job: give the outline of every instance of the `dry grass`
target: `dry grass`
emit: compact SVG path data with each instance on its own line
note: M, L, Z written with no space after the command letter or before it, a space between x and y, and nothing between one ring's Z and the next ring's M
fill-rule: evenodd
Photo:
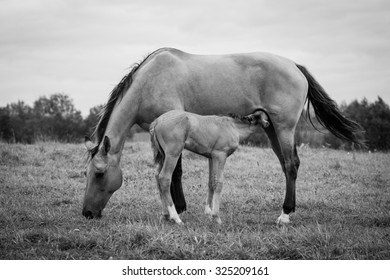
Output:
M299 151L301 163L297 184L297 213L291 216L292 224L286 227L277 227L274 222L280 213L284 194L284 178L279 163L271 150L248 147L241 147L227 162L221 210L223 225L214 225L203 213L203 205L206 197L208 165L206 159L185 152L183 163L183 182L189 210L181 216L186 226L180 226L160 220L160 204L153 176L152 154L149 143L126 143L122 163L125 179L122 187L111 199L100 220L87 220L81 216L81 207L85 184L83 173L85 161L84 145L72 145L53 143L41 143L33 145L16 145L0 144L0 259L237 259L390 259L390 177L389 172L390 156L383 153L358 153L354 154L326 149L303 149Z

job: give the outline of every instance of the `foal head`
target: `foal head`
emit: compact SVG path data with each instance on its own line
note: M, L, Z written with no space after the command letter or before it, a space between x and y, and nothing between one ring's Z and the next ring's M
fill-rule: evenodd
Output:
M122 172L119 166L119 162L114 156L109 154L111 146L109 137L105 136L100 147L98 145L94 145L87 136L85 140L85 144L90 154L86 169L87 184L84 198L82 214L87 218L91 219L96 217L101 218L101 213L110 198L115 191L120 188L122 181Z
M268 115L263 110L259 109L253 113L245 116L238 115L231 113L233 114L229 114L229 116L236 120L238 120L242 122L247 123L251 125L255 125L259 124L264 128L268 127L270 123L269 122Z

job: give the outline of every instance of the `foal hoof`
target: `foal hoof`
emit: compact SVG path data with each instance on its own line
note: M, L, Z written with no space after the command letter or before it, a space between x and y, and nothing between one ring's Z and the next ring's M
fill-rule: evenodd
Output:
M204 213L207 215L211 216L212 215L212 211L210 207L207 205L205 207Z
M289 216L290 215L286 214L283 213L277 218L276 223L278 225L286 225L290 223Z
M223 224L222 223L221 218L219 217L214 217L215 222L219 225Z

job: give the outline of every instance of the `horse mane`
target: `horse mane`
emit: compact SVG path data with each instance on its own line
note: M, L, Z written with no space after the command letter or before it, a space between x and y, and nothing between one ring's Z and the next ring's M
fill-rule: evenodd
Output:
M121 80L114 88L111 92L108 100L99 114L99 120L96 126L92 135L97 141L97 145L99 146L104 136L105 131L114 108L116 103L121 101L125 93L130 87L133 81L133 77L136 72L150 56L156 53L159 49L149 54L140 62L133 64L129 73L122 78Z

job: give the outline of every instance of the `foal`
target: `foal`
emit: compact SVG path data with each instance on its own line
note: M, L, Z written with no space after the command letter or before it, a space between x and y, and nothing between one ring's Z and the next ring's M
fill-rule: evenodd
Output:
M222 116L203 116L183 111L173 110L162 115L150 124L150 129L151 139L155 162L158 166L156 177L158 187L163 207L163 215L168 219L173 219L178 225L182 223L174 206L170 192L170 186L173 172L177 162L184 148L185 149L204 156L209 159L209 189L205 209L205 213L212 216L220 224L219 210L220 196L222 188L223 169L227 158L238 148L239 142L246 139L254 132L259 129L259 124L264 128L269 125L268 117L265 112L258 110L252 114L245 116L239 116L231 114L230 117Z

